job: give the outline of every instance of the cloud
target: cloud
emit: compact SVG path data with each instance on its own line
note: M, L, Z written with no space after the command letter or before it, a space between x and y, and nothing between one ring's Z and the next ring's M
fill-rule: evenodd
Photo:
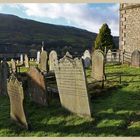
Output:
M98 33L100 28L101 27L103 23L107 23L111 29L113 35L118 35L119 33L118 12L119 8L119 4L112 4L103 8L103 6L99 6L97 7L93 5L84 3L80 4L60 3L47 3L43 4L37 3L24 3L22 4L11 4L14 8L21 9L22 9L28 17L41 18L48 18L54 20L52 21L62 19L66 21L69 25L74 26L80 28L86 29L86 30Z

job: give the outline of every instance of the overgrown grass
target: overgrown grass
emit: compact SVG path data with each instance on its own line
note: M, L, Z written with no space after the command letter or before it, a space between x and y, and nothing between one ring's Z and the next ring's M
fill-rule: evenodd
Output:
M92 96L92 102L93 120L86 118L81 118L75 115L71 114L61 107L59 100L56 98L53 99L49 107L43 107L36 104L30 101L28 97L25 98L25 109L27 113L27 118L31 128L29 131L21 129L10 120L9 111L9 101L8 97L0 96L0 136L140 136L140 69L128 67L127 65L123 65L109 66L109 64L106 68L106 73L122 73L122 82L120 85L119 80L112 80L105 82L105 88L103 89L100 88L100 84L90 89L90 94L98 92L98 88L102 94L99 96ZM90 77L91 69L87 70L88 80L90 83Z

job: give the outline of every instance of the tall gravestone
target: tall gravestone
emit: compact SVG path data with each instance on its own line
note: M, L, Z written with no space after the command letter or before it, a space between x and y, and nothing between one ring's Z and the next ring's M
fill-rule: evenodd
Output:
M0 90L2 91L0 91L2 95L8 95L7 90L7 79L9 78L10 72L9 66L7 62L5 61L2 62L0 67L2 68L0 68L1 70L0 74L1 72L0 77Z
M10 72L9 66L7 62L5 61L3 61L1 65L2 65L2 72L1 70L2 74L2 84L1 82L2 88L2 92L4 95L8 95L7 92L7 79L9 78Z
M11 69L12 73L16 73L17 71L16 63L14 59L11 59Z
M22 84L23 83L19 82L14 74L12 74L8 82L8 93L10 100L10 113L11 119L18 123L21 126L27 129L28 129L28 125L25 114L23 104L24 96Z
M112 62L112 51L110 50L109 49L106 55L106 62Z
M85 50L84 54L83 54L82 58L84 62L84 67L87 68L91 66L91 58L89 50Z
M46 51L42 51L41 53L40 64L40 70L44 72L47 72L48 66L48 56Z
M20 57L20 64L23 64L23 54L21 54Z
M36 63L39 64L40 60L40 50L39 52L38 50L37 55Z
M55 72L57 84L58 87L61 104L62 106L71 112L76 114L80 116L86 116L91 117L91 112L90 101L89 96L87 92L87 85L84 68L83 67L82 59L78 59L78 58L73 59L69 56L65 55L61 60L60 58L58 65L55 66Z
M28 54L25 54L24 59L24 63L26 68L29 68L29 59L27 55Z
M31 66L27 74L29 79L28 83L29 93L32 101L33 101L39 104L43 105L47 105L48 103L47 96L48 98L47 94L48 96L46 85L45 78L43 74L36 68L32 67Z
M50 71L54 71L54 66L58 64L58 60L56 51L52 50L49 55L49 69Z
M131 65L134 67L140 67L140 51L139 50L135 50L135 52L134 50L131 56Z
M102 51L100 50L95 50L92 55L92 74L91 74L93 78L94 79L100 81L104 80L104 74L105 76L104 71L104 55Z

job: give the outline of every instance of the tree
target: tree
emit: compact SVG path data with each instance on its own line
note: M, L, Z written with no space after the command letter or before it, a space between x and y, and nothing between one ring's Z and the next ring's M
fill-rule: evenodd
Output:
M105 52L106 50L106 52L110 49L111 49L115 48L114 39L113 41L113 36L111 35L111 31L107 24L105 24L107 23L103 24L99 31L99 33L96 38L95 43L95 49L100 49Z

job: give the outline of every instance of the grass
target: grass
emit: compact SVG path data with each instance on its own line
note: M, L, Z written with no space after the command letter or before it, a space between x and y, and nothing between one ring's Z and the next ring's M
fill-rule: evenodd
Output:
M51 137L60 136L140 136L140 69L130 67L126 65L106 65L106 73L122 73L122 83L120 84L116 77L114 81L114 79L106 78L110 80L105 82L105 88L103 89L100 88L100 84L95 84L96 86L89 87L91 97L93 116L93 120L86 118L81 118L73 114L71 114L61 107L59 100L56 98L53 99L49 107L43 107L36 104L30 101L28 97L25 98L25 108L27 115L28 122L32 128L28 131L20 128L16 125L10 120L9 111L9 101L8 97L0 96L0 136L53 136ZM91 83L90 78L91 69L89 69L86 71L88 79L88 82ZM100 92L99 96L94 96L99 94Z

